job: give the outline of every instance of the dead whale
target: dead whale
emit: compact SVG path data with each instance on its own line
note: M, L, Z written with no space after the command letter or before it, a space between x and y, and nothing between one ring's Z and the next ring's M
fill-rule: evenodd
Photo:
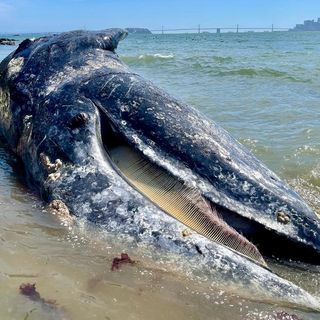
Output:
M320 223L315 214L298 195L223 129L191 107L177 100L130 70L120 60L115 52L118 42L125 37L127 32L116 28L97 32L77 31L22 42L18 48L0 64L0 134L24 163L26 179L32 188L36 188L47 202L57 201L73 214L100 226L109 232L134 242L177 255L196 272L216 278L225 286L234 285L260 299L276 298L279 303L289 303L319 311L319 302L305 291L269 271L262 255L274 254L319 262L320 250ZM193 233L186 238L183 233L187 226Z

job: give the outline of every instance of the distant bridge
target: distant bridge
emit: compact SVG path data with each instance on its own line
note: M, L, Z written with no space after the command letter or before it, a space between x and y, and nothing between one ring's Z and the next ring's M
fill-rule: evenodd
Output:
M272 31L270 32L277 31L287 31L291 28L278 27L274 27L273 23L271 26L267 27L240 27L238 24L234 27L201 27L199 24L197 28L168 28L167 30L163 25L161 29L159 29L149 30L156 33L162 33L162 34L170 32L174 33L175 32L187 32L200 33L204 31L216 31L214 32L219 33L222 31L232 31L236 32L247 31Z

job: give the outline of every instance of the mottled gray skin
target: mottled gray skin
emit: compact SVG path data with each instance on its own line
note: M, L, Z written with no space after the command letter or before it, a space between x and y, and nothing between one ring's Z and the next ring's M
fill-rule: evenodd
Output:
M78 31L22 42L18 48L0 64L0 132L10 147L22 160L28 181L40 192L46 201L62 200L73 214L97 224L108 232L137 246L166 251L177 264L177 269L182 268L189 273L209 278L212 282L236 288L244 294L260 299L319 310L319 302L300 288L241 256L197 234L186 237L182 236L183 225L163 212L136 191L121 178L110 162L103 144L113 137L107 129L109 123L134 148L141 150L150 160L157 163L189 185L198 188L203 195L220 206L222 212L233 212L268 228L291 239L293 244L302 243L319 254L319 224L314 213L306 206L302 200L242 146L217 125L200 114L192 108L176 100L129 70L114 52L118 42L126 35L124 30L112 29L98 32ZM285 225L276 221L279 210L290 216L290 223ZM233 224L242 228L242 220ZM44 156L49 157L50 161L43 161Z

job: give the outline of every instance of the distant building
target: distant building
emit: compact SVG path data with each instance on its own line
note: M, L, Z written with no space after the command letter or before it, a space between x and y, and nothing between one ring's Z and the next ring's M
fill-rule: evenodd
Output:
M317 21L311 20L305 20L303 24L296 24L296 26L292 29L289 30L292 31L320 31L320 18L318 18Z

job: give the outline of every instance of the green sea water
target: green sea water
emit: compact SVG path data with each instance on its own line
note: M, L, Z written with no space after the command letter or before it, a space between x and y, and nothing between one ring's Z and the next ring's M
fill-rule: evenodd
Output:
M230 132L303 196L311 207L320 212L320 33L266 32L253 33L130 35L120 43L117 51L121 59L135 71L164 89L177 98L189 103ZM30 194L19 180L13 157L0 145L0 239L2 243L0 267L0 290L5 293L0 302L0 319L21 319L29 313L28 319L48 319L57 317L35 303L27 302L18 293L19 282L34 281L47 297L56 299L71 319L205 319L275 319L276 312L283 312L276 305L276 300L272 304L256 303L223 295L217 296L195 287L190 281L180 280L158 271L127 269L122 271L121 277L110 272L107 264L120 249L113 246L109 247L92 231L76 230L68 231L43 213L43 205L36 195ZM320 268L302 265L290 266L275 262L272 266L277 272L320 297ZM296 314L303 319L320 319L319 315L307 314L289 308L285 310L288 314ZM0 46L0 61L15 47ZM15 37L20 40L38 35L21 35ZM92 281L97 283L92 287Z

